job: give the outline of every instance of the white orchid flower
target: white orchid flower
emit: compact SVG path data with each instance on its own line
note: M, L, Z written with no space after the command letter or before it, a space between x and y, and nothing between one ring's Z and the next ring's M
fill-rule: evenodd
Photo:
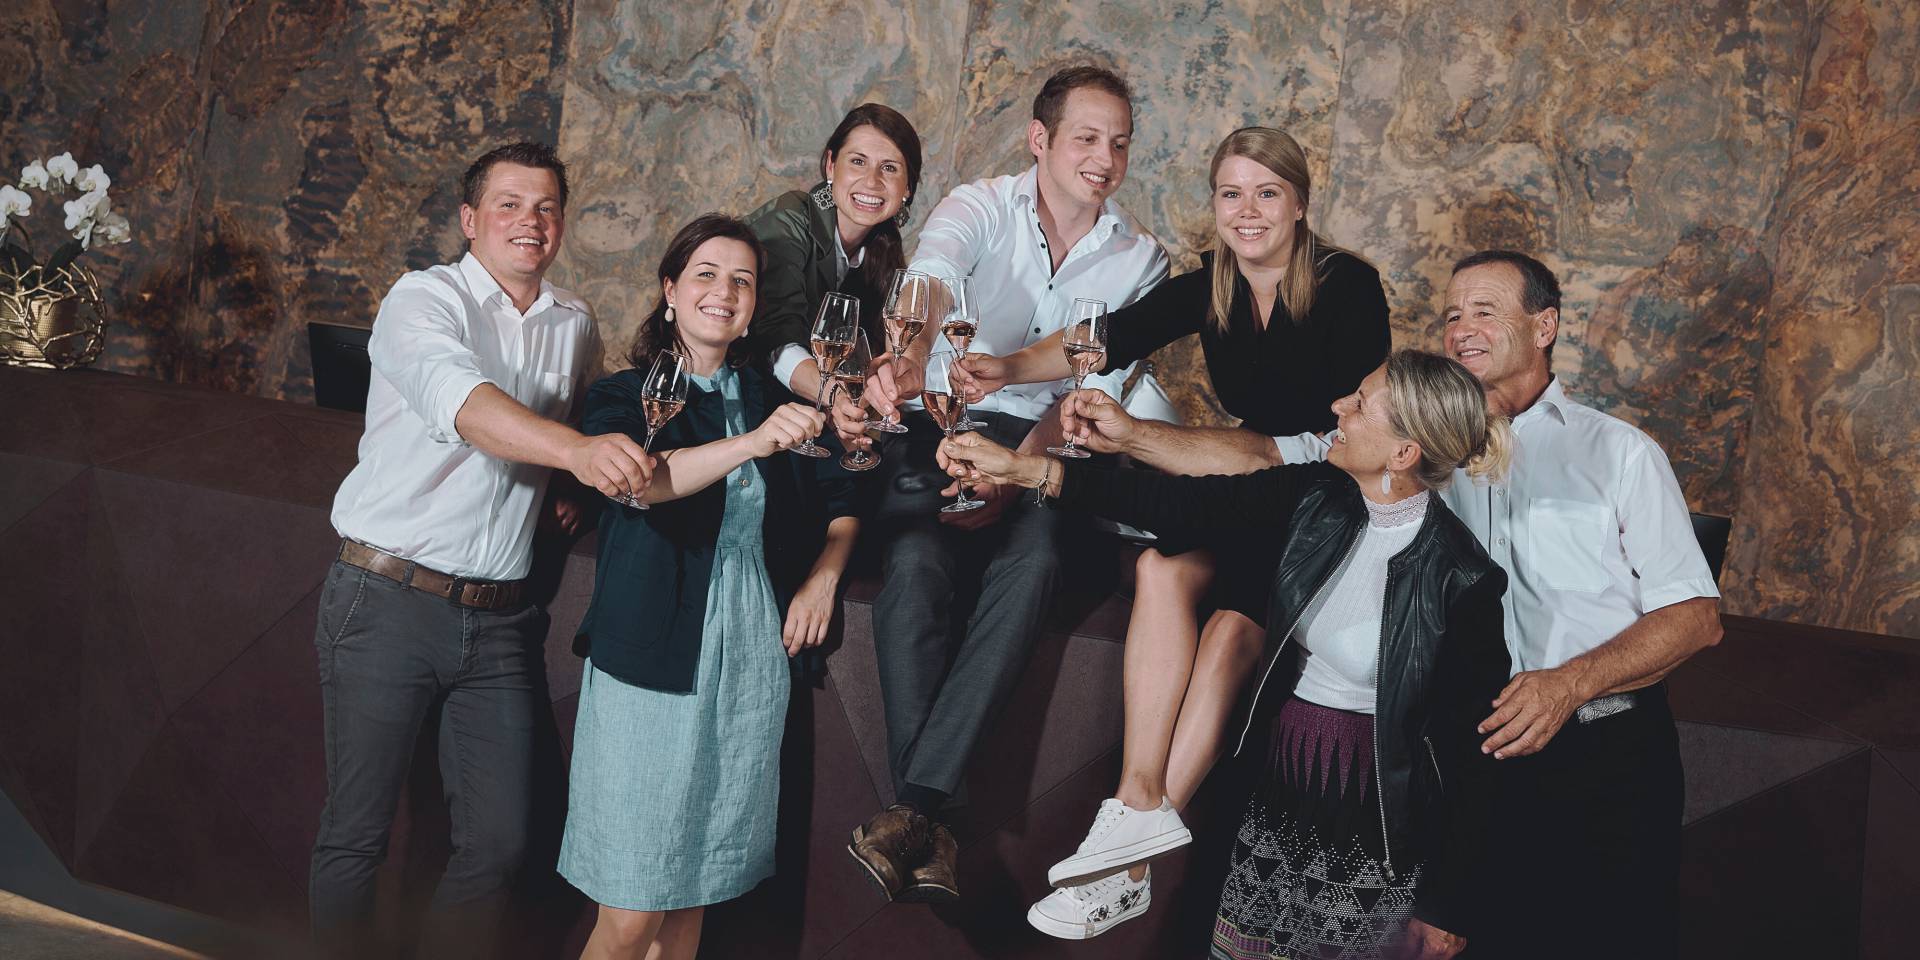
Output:
M96 219L109 213L110 206L106 193L102 191L94 191L85 194L76 200L64 202L63 207L66 214L65 229L75 231L82 229L82 224L89 230Z
M76 188L85 193L106 191L111 183L109 176L105 173L101 165L96 164L81 171L75 182Z
M100 220L97 230L100 242L104 245L124 244L130 241L130 223L125 216L111 212Z
M37 160L22 169L20 176L20 187L43 190L47 188L49 180L49 172L44 164Z
M47 161L46 168L51 176L63 182L71 182L79 175L79 168L77 163L70 152L66 152Z
M15 216L26 217L31 214L32 196L10 185L0 185L0 218Z
M80 242L82 250L89 249L92 235L95 231L95 222L91 219L86 219L81 221L75 226L69 228L73 237Z

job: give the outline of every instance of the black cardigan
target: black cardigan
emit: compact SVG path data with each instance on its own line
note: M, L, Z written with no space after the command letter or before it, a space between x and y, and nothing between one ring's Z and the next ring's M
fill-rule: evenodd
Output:
M1164 282L1136 302L1112 313L1107 352L1108 370L1124 367L1189 334L1199 334L1212 386L1223 408L1249 429L1272 436L1324 431L1336 425L1331 402L1354 391L1362 379L1385 360L1391 347L1387 305L1377 270L1356 256L1335 251L1322 262L1314 303L1304 322L1296 323L1278 301L1264 331L1253 318L1251 286L1239 277L1229 312L1229 332L1221 334L1210 319L1213 255L1203 254L1202 268Z
M724 513L726 477L688 496L637 510L608 502L599 523L598 558L593 598L576 635L574 649L602 671L630 684L672 692L691 692L698 664L715 544ZM851 477L833 460L810 460L784 451L753 461L768 492L763 529L767 572L779 606L784 611L819 555L828 520L851 514ZM643 442L646 431L639 401L642 373L626 369L591 386L585 403L583 433L595 435L619 431ZM656 452L699 445L726 438L724 407L720 394L691 387L685 410L663 427L653 446ZM783 389L768 397L770 376L754 364L737 367L746 423L757 426L787 395Z

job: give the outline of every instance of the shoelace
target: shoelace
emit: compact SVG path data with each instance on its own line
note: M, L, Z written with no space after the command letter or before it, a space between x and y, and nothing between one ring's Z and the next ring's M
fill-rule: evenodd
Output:
M1118 799L1110 798L1103 801L1097 813L1095 821L1087 837L1079 847L1077 852L1085 852L1094 847L1128 813L1128 808Z
M1103 899L1107 892L1121 890L1131 881L1126 870L1114 875L1080 886L1063 888L1071 898L1080 903L1091 903Z

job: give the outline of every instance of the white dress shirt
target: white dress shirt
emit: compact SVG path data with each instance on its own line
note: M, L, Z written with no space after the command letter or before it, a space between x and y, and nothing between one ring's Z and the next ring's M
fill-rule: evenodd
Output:
M470 252L458 264L436 266L402 276L383 300L374 324L369 347L373 369L358 463L336 493L331 519L339 534L443 573L480 580L512 580L527 576L536 516L550 468L497 460L462 440L455 426L456 415L474 388L489 382L542 417L566 420L582 379L595 374L600 363L598 334L585 302L544 281L538 298L523 315Z
M1459 469L1441 497L1510 577L1504 600L1506 638L1515 673L1556 667L1607 642L1649 612L1693 598L1721 595L1692 530L1687 504L1664 452L1649 436L1630 424L1567 398L1558 377L1553 379L1537 402L1512 420L1516 448L1508 473L1500 483L1481 483ZM1323 459L1326 442L1308 434L1275 439L1284 459L1293 462Z
M809 345L793 344L784 344L775 348L770 356L771 368L778 383L790 386L793 374L800 364L813 358ZM862 266L867 248L862 244L850 258L846 252L837 229L833 233L835 261L835 276L836 288L843 284L850 270Z
M1100 299L1112 311L1133 302L1167 277L1169 260L1161 243L1109 198L1091 230L1072 247L1056 273L1040 222L1036 190L1037 166L1022 173L960 185L937 205L922 229L911 268L942 278L972 276L980 323L971 350L1005 356L1047 337L1069 324L1075 298ZM1071 387L1070 379L1005 387L969 408L1037 420ZM1118 400L1132 366L1087 377L1083 385L1104 390ZM938 323L928 323L928 332L938 337Z

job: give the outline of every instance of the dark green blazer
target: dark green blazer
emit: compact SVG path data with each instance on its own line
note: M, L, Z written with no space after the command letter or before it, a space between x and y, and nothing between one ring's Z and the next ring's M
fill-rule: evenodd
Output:
M746 222L766 248L767 262L758 286L756 310L746 338L746 346L757 360L770 357L776 349L789 343L807 347L816 311L828 291L849 293L861 300L861 321L876 352L885 348L878 313L884 293L866 281L861 269L850 270L844 282L835 283L834 218L831 210L823 210L814 204L808 191L785 192L747 215Z

